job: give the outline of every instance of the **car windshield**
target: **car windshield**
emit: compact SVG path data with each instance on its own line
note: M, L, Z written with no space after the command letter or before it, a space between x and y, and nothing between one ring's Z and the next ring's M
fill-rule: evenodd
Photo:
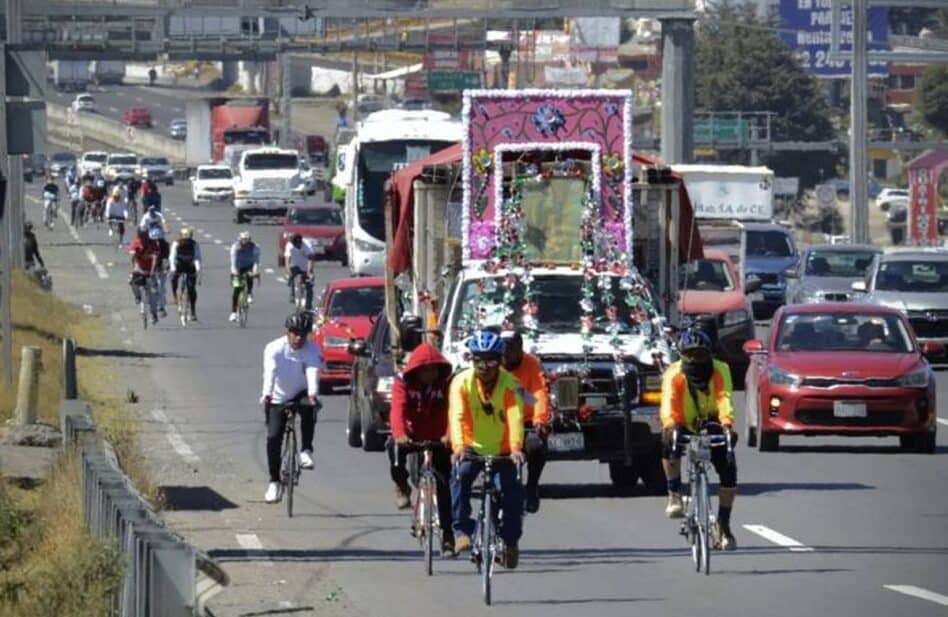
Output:
M186 120L182 119L175 119L171 121L170 125L173 126L185 126L186 124Z
M734 282L724 261L703 259L691 262L682 266L679 275L679 289L686 290L730 291L734 289Z
M84 157L86 161L96 162L100 162L104 163L107 159L109 155L102 153L104 154L88 154Z
M155 166L162 165L166 166L170 165L169 161L165 158L155 158L149 157L147 158L142 158L140 162L141 164L146 166L149 165Z
M793 254L793 247L786 232L775 230L760 231L754 230L748 230L746 234L746 252L748 256L767 257L791 257Z
M109 159L109 165L133 165L137 164L137 160L135 156L110 156Z
M875 290L890 291L914 293L948 293L948 261L907 261L891 261L880 264L876 278Z
M861 278L865 277L867 271L876 253L869 251L812 251L807 255L805 270L805 275L815 277L830 277Z
M317 209L299 209L291 210L288 216L288 223L295 225L309 225L342 226L343 223L339 209L329 208L319 208Z
M232 174L230 169L220 168L222 169L198 169L198 178L207 180L212 179L232 179Z
M329 300L328 317L363 316L369 316L380 312L384 307L384 287L365 287L343 288L334 291Z
M505 299L507 291L501 277L491 279L472 280L465 282L460 295L460 302L455 311L453 328L466 335L475 326L501 325L507 317L514 323L522 323L524 300L524 288L519 280L511 291L510 301L514 312L508 316ZM570 275L536 275L531 286L537 311L535 315L539 331L543 333L573 333L579 331L583 314L578 299L582 297L583 277ZM592 331L598 334L609 332L610 324L601 293L597 291L592 300L594 320ZM617 315L620 333L627 334L635 332L634 324L629 310L618 310ZM626 292L620 289L620 276L610 276L610 289L616 305L622 305Z
M791 314L784 317L780 324L777 340L778 351L845 352L861 351L876 352L910 353L913 348L911 339L901 319L895 315L878 315L852 313L819 313Z
M57 152L52 155L51 160L57 162L70 162L75 161L76 157L73 154L65 152Z
M81 95L76 99L80 102L94 102L94 98L90 95Z
M287 170L297 170L299 165L297 154L265 153L249 154L244 158L244 168L250 170L284 169Z

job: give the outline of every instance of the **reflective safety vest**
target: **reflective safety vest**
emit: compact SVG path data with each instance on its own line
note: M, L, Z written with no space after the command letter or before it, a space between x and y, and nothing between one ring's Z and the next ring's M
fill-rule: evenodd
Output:
M522 449L524 433L524 403L518 391L520 386L515 377L502 368L489 401L482 400L487 396L482 392L473 367L456 374L451 383L449 398L449 425L452 447L455 452L460 452L466 447L473 448L476 453L482 455L498 455L509 454L512 448ZM489 414L484 408L487 401L493 410Z
M664 428L672 428L677 425L683 425L694 431L697 419L715 419L722 424L734 425L734 409L732 401L733 387L729 367L725 362L713 359L713 370L707 391L703 392L689 386L686 376L682 371L681 361L671 364L663 375L660 415Z

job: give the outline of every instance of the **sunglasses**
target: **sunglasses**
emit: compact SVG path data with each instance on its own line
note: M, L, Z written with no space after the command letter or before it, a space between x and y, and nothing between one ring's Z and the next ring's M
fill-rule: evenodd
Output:
M476 366L481 367L486 367L491 368L499 366L500 360L496 358L474 358L472 363Z

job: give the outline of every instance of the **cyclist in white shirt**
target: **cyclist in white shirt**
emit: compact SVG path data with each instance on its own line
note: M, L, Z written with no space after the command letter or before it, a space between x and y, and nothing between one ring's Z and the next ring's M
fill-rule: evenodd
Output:
M128 218L128 203L119 187L115 187L111 195L106 203L106 216L108 221L116 223L114 232L112 224L109 227L109 236L112 236L115 231L119 234L119 245L124 244L125 223Z
M279 408L270 407L294 401L298 403L297 411L301 421L301 450L299 458L301 469L313 469L313 443L317 408L318 374L323 365L321 350L311 339L313 326L312 315L307 312L291 314L285 321L286 334L269 343L264 350L263 363L263 383L261 400L266 418L267 430L266 446L269 476L269 482L265 497L266 503L276 503L282 498L282 487L280 479L280 457L286 418Z
M290 303L295 302L295 287L294 282L297 276L303 277L306 291L306 309L310 308L312 304L313 286L313 267L315 255L315 248L310 241L303 238L301 234L295 233L286 244L284 252L286 275L290 292Z

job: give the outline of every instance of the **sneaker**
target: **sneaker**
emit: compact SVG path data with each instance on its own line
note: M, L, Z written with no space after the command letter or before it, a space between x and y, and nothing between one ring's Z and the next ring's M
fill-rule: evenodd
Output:
M717 521L715 521L712 527L712 537L715 550L733 551L737 549L737 543L730 529L724 527Z
M472 545L471 538L467 535L462 533L456 535L454 542L454 553L459 554L463 552L470 551Z
M519 561L519 548L517 544L513 544L511 545L505 545L504 552L504 559L503 564L506 569L513 569L517 568Z
M248 304L253 304L254 300L253 296L252 294L248 294L247 301Z
M236 322L238 317L236 312L232 312L229 317L229 321L232 322Z
M534 513L538 512L540 505L540 501L539 492L537 487L528 487L526 490L525 511L529 513Z
M167 317L167 313L165 308L163 307L159 309L159 313L162 318Z
M666 517L673 519L682 518L684 515L684 509L681 495L677 493L671 493L669 495L667 504L665 510Z
M441 549L441 553L442 557L452 557L456 556L455 549L455 543L453 535L444 535L442 538Z
M267 503L275 503L279 502L281 498L282 488L281 484L278 482L270 482L264 498Z
M156 313L152 313L152 324L154 325L158 323L159 319L158 320L158 316Z
M300 467L303 469L313 469L314 465L312 455L312 451L308 450L304 450L300 452L299 457Z
M410 488L406 485L397 485L395 491L395 499L396 507L401 510L407 509L411 507L410 498Z

